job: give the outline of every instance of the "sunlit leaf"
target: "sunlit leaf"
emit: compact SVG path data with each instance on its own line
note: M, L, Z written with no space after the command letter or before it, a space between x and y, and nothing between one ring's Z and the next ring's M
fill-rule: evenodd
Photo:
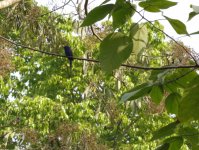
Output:
M178 112L179 103L181 96L177 93L172 93L168 96L167 97L165 101L165 105L168 113L175 114L179 113Z
M133 53L135 53L137 55L142 49L146 47L148 40L148 31L145 25L144 24L140 24L140 25L136 23L137 24L133 24L131 27L130 32L130 37L132 38L133 42Z
M190 12L189 15L188 21L189 21L198 14L195 12Z
M157 104L159 104L161 101L163 97L163 90L161 86L155 86L157 85L153 86L153 87L150 93L150 97L151 97L153 102Z

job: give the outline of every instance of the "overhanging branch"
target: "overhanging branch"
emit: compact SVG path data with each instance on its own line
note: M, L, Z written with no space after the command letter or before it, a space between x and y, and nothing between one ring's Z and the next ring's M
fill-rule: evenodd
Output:
M151 70L161 70L174 69L191 68L199 68L199 65L195 64L196 65L187 65L175 66L171 66L155 67L150 67L134 66L135 65L122 64L121 66L134 69ZM68 58L64 55L62 55L55 53L48 52L37 49L24 45L17 43L4 37L0 35L0 38L16 46L23 47L21 48L27 49L41 53L51 56L63 57ZM75 60L86 61L90 62L99 63L99 61L94 59L81 58L77 57L73 57Z

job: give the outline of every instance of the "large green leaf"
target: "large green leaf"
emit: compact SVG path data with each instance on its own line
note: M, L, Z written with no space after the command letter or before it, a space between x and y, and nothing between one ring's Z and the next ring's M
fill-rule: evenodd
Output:
M139 5L140 7L144 8L144 10L151 12L160 12L160 9L168 9L168 8L176 5L177 3L178 2L174 2L165 0L146 0L148 1L140 2Z
M133 53L135 53L137 55L142 49L146 47L148 40L148 31L145 25L144 24L140 24L140 25L136 23L134 24L132 24L130 31L130 37L132 38L133 42Z
M144 83L134 88L130 91L126 93L121 97L121 101L124 102L128 100L134 100L144 96L148 94L150 91L153 85L150 83Z
M193 87L186 90L181 102L180 102L178 114L179 120L182 122L194 119L195 120L199 120L199 95L198 97L199 89L199 84L197 83L198 85L193 86Z
M96 7L88 13L88 14L84 20L81 26L82 27L91 25L96 22L103 19L104 18L111 12L114 6L114 4L109 4L105 5L101 5L97 7Z
M150 97L151 97L153 102L157 104L159 104L161 101L163 97L163 91L162 86L158 86L157 85L153 86L153 87L150 93Z
M171 123L166 126L161 128L153 133L153 136L151 140L154 140L162 138L168 136L172 135L175 131L176 128L179 123L179 121L174 121L176 122Z
M177 93L172 93L168 96L167 97L165 101L165 105L168 113L175 114L179 113L178 112L179 103L181 96Z
M120 66L122 63L124 61L129 57L132 51L133 43L130 38L121 33L117 32L116 33L112 33L110 34L101 42L100 47L100 53L99 60L101 64L103 70L109 73Z
M116 28L117 28L125 24L125 22L131 18L131 17L135 12L135 8L134 4L132 7L131 4L128 2L124 2L124 4L123 2L121 6L121 3L118 7L116 4L116 6L113 10L112 14L113 20L113 27ZM134 8L134 9L132 8L133 6Z
M186 27L184 23L176 19L174 19L164 16L169 22L170 24L173 28L178 34L188 34Z

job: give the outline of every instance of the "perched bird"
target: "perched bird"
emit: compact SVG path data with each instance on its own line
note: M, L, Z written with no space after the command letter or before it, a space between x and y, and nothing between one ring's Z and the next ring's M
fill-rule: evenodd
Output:
M65 54L69 61L70 65L70 69L72 69L72 68L73 54L71 48L69 46L65 46L64 48Z

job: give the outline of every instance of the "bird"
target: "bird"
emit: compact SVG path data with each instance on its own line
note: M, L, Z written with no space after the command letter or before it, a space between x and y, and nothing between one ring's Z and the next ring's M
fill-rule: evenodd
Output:
M65 55L68 59L70 64L70 68L72 71L72 67L73 55L71 48L68 46L64 46Z

